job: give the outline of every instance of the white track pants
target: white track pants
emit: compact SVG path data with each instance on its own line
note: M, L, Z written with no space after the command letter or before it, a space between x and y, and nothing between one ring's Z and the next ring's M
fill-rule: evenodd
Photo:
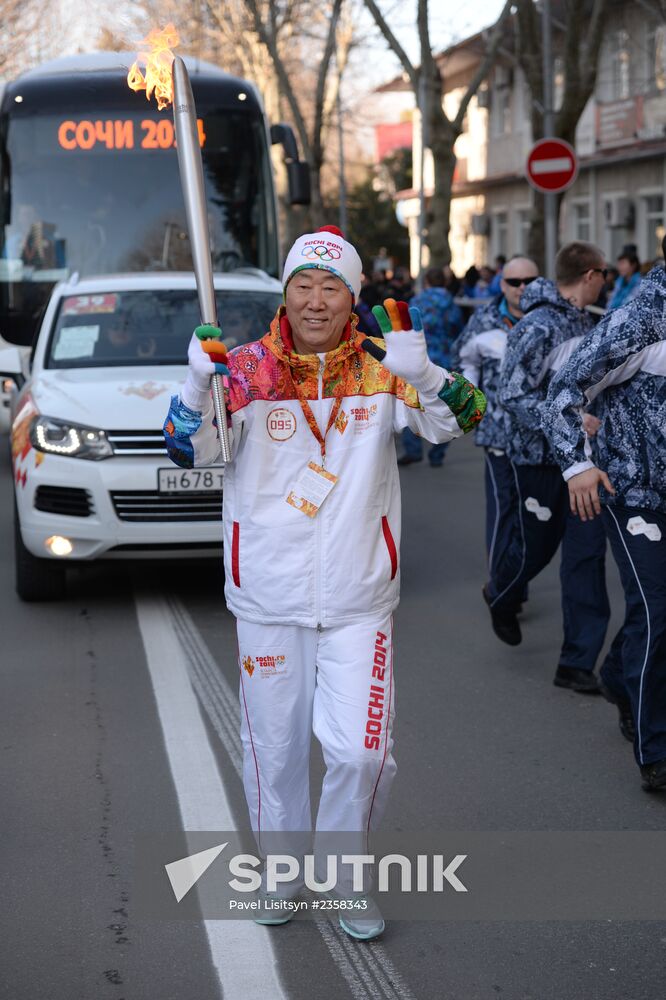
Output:
M311 831L312 825L309 789L310 744L313 730L321 744L326 767L316 825L318 831L359 831L365 835L379 824L396 769L391 753L394 697L392 648L392 618L386 618L318 630L298 626L264 625L237 620L240 674L241 734L244 752L244 785L252 827L261 843L262 831Z

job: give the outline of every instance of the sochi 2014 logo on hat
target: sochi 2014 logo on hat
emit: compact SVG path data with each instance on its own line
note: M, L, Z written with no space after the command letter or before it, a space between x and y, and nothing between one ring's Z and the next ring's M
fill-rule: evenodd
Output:
M309 260L314 260L324 262L336 261L341 259L342 252L340 247L332 243L326 243L306 244L301 251L301 255Z
M268 414L266 421L267 430L269 435L273 440L280 441L284 441L290 439L296 431L297 425L295 416L292 411L286 408L281 407L272 409Z

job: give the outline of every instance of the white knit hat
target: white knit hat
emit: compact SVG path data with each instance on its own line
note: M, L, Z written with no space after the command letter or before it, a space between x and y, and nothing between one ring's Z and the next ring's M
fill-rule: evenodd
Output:
M315 268L329 271L341 280L352 294L355 302L359 297L361 286L362 263L356 249L345 240L340 230L333 226L324 226L314 233L304 234L295 241L286 259L282 280L285 292L288 283L297 272L306 268Z

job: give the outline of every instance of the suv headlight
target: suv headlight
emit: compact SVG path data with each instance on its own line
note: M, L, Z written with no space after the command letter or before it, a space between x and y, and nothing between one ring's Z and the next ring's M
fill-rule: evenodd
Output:
M113 451L104 431L67 422L44 416L39 416L33 422L30 433L31 443L36 450L46 453L91 460L104 459L113 456Z

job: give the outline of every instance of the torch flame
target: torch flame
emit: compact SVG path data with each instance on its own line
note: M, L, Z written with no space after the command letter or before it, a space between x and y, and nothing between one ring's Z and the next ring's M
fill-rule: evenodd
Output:
M139 51L137 59L130 68L127 78L128 87L135 91L145 90L149 101L154 91L159 110L165 109L173 100L173 94L171 69L174 57L171 48L177 46L180 40L175 26L170 22L162 30L155 28L139 44L147 47L147 51ZM139 61L146 64L145 76L139 66Z

